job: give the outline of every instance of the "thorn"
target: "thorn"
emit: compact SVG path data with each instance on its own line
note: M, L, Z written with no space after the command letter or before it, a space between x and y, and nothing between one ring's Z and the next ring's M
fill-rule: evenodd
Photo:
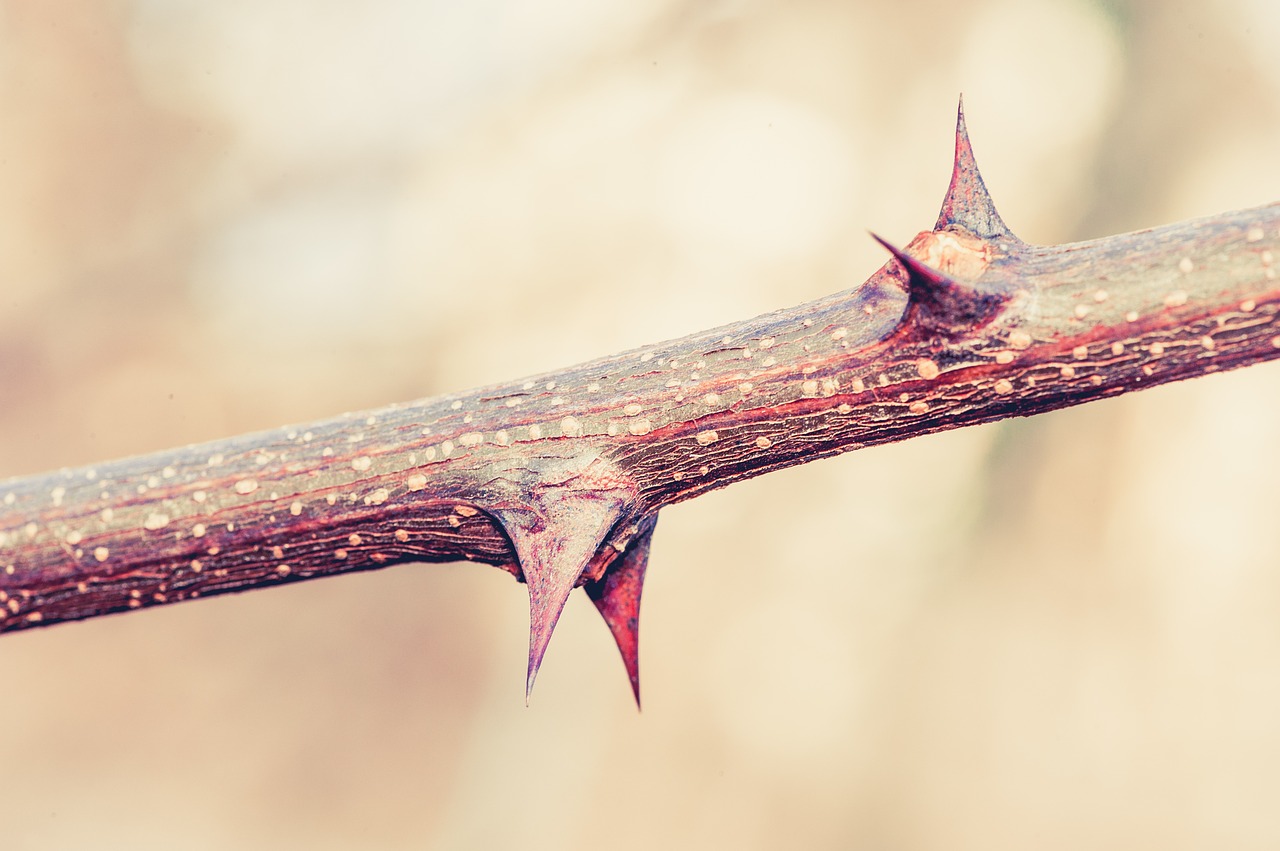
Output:
M953 171L934 231L957 225L986 240L997 239L1019 241L1004 223L996 209L978 168L967 131L962 96L957 114Z
M972 333L992 318L1009 298L1009 293L1002 288L983 289L973 283L959 280L927 264L872 232L872 237L889 251L906 272L908 278L909 302L915 309L915 320L931 330L954 335Z
M585 590L605 621L620 651L638 709L641 705L638 663L638 639L639 613L643 583L646 570L653 530L657 520L656 514L641 520L638 531L621 557L614 562L600 579L585 586Z
M628 504L619 491L551 488L544 492L537 508L496 508L488 510L503 527L512 543L528 589L530 604L530 636L526 685L526 706L552 634L569 596L584 571L614 526L625 514Z
M882 245L903 266L909 277L910 290L913 295L921 291L934 291L959 285L956 280L910 255L900 248L873 232L869 232L872 238Z

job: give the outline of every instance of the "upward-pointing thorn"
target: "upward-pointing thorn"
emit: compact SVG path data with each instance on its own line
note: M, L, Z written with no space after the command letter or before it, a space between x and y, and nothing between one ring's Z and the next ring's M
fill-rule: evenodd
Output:
M967 131L962 97L957 112L953 171L934 231L941 230L949 226L959 226L986 240L1018 240L1004 223L996 209L977 166Z

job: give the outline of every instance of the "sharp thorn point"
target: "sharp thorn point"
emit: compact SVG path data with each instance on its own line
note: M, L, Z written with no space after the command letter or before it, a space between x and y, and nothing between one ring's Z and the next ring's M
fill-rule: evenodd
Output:
M526 705L529 699L549 642L566 603L586 562L584 561L575 569L569 566L570 562L563 565L566 569L554 566L538 577L530 577L528 581L530 604L530 636L526 682Z
M903 252L897 246L879 235L873 231L868 231L868 234L883 247L890 252L893 256L897 257Z
M962 94L957 109L953 170L949 186L934 229L941 230L949 226L959 226L984 239L1017 240L1001 218L994 205L977 165L967 129Z

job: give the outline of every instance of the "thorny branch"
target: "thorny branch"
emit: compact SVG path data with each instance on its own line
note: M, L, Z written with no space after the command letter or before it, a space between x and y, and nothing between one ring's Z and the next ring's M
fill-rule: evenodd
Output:
M659 508L751 476L866 446L1013 416L1025 416L1280 356L1280 293L1273 264L1280 245L1280 204L1067 246L1031 246L1018 239L999 218L977 169L960 111L953 174L937 223L901 249L881 239L894 258L857 288L761 317L517 382L142 457L0 482L0 632L408 561L472 560L502 567L529 585L531 624L527 689L531 688L553 629L571 590L583 585L615 636L638 700L638 613L650 541Z

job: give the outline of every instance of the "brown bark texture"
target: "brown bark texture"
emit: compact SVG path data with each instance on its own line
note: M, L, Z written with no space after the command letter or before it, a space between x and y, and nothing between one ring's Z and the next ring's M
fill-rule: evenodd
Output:
M0 631L15 630L397 563L471 560L501 567L529 585L531 624L527 689L531 687L556 622L573 588L584 586L618 643L638 700L638 609L651 536L660 508L754 475L859 448L1013 416L1025 416L1280 356L1275 252L1280 250L1280 204L1080 243L1041 247L1019 241L997 214L975 164L961 111L953 174L936 224L901 248L881 239L893 258L860 286L803 305L529 379L151 455L0 482Z

